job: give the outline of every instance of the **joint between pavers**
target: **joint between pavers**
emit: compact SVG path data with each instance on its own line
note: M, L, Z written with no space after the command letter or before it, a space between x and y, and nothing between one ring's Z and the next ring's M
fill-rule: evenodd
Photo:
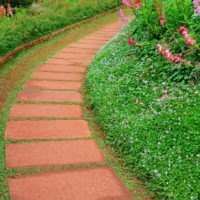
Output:
M47 102L35 101L15 101L16 104L44 104L42 105L46 104L59 105L82 105L83 104L81 100L81 102L50 102L52 101Z
M68 117L64 118L58 118L54 117L56 118L50 117L51 118L43 117L45 118L35 117L36 118L32 117L26 117L22 118L18 117L14 118L9 117L7 121L19 121L24 120L31 121L36 120L34 121L39 120L37 121L42 120L86 120L86 118L84 117L70 118L71 117L66 118Z
M19 143L17 144L29 143L33 143L48 142L52 142L67 141L73 141L82 140L86 140L90 139L91 140L95 140L95 141L97 140L93 138L93 136L89 137L85 137L75 138L66 138L50 139L17 139L19 140L6 138L5 139L6 144L12 144Z
M34 80L47 81L60 81L63 82L61 81L70 82L83 82L83 80L65 80L51 79L39 79L35 78L31 78L27 80Z

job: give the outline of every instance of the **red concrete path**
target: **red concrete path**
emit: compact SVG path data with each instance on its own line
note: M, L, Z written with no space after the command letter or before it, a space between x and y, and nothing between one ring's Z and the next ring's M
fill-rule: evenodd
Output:
M18 168L52 167L61 166L89 164L106 164L106 159L97 145L91 134L87 121L84 120L84 115L81 104L82 100L80 93L85 72L96 52L112 38L120 29L121 25L117 22L106 26L75 43L68 45L41 65L31 74L29 79L24 84L18 94L16 100L17 103L12 106L9 117L13 119L7 122L5 134L5 139L16 140L28 140L25 142L7 144L5 148L7 169ZM131 193L116 175L112 168L107 166L101 167L96 166L87 168L80 167L79 169L69 170L58 172L41 173L32 175L26 175L8 179L9 190L11 195L11 200L129 200L134 198ZM40 141L42 138L51 141ZM62 138L64 141L57 140Z

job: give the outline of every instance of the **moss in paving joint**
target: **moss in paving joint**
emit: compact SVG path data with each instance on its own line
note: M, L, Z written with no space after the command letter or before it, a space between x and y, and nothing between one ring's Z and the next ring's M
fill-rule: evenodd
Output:
M38 104L36 105L40 104L38 105L44 105L48 104L49 106L49 104L53 105L51 104L56 105L82 105L82 102L49 102L51 101L47 102L41 102L37 101L39 102L27 101L17 101L14 103L19 104L26 104L31 105L35 104L33 105Z
M39 70L35 71L38 72L47 72L52 73L56 73L60 74L58 73L71 74L85 74L85 72L73 72L59 71L51 71ZM67 70L67 65L66 68Z
M84 117L74 118L27 118L29 117L25 118L27 117L21 118L17 117L15 118L8 118L7 122L8 121L20 121L25 120L29 121L38 120L85 120L85 118Z
M60 172L70 170L83 169L87 168L91 168L98 167L107 166L107 163L105 162L101 162L103 163L98 163L80 164L65 165L61 166L52 166L46 167L48 166L33 168L26 168L8 169L7 172L7 178L15 177L19 176L35 174L45 173L52 172Z
M81 92L81 88L80 90L71 90L57 89L47 89L33 88L21 88L21 90L34 91L68 91Z
M54 81L67 82L82 82L82 80L63 80L49 79L39 79L35 78L31 78L26 80L33 80L46 81Z
M7 139L5 143L8 144L12 144L17 143L21 144L22 143L33 143L48 142L56 142L67 141L82 140L90 140L94 138L92 137L83 137L79 138L69 138L53 139L36 139L28 140L30 139L22 140L24 139L17 140Z

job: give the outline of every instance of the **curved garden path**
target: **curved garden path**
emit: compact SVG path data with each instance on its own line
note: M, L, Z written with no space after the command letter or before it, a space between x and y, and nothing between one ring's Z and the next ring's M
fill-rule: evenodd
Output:
M128 200L133 198L131 193L117 176L112 168L107 162L101 151L97 145L92 135L82 109L82 98L81 90L85 72L96 52L120 30L121 26L120 21L106 26L75 43L70 44L63 49L37 68L21 88L16 99L17 103L13 105L10 111L5 133L5 138L16 141L16 143L7 144L5 148L6 156L6 165L7 169L29 169L49 167L70 166L69 169L64 168L63 170L36 173L9 178L8 183L12 200ZM87 165L90 167L82 167Z

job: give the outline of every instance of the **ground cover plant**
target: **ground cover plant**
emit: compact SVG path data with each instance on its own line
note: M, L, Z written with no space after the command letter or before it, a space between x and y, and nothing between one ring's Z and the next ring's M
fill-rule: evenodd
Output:
M0 16L0 56L4 55L4 54L18 46L29 41L33 40L37 38L51 33L57 30L91 17L121 5L121 2L118 0L96 0L92 1L88 0L78 0L74 1L72 0L68 1L64 0L43 0L38 3L34 3L27 8L18 7L14 9L16 13L13 17ZM11 4L12 7L12 1Z
M200 199L200 187L198 183L200 175L199 167L200 115L200 94L199 85L200 74L199 63L200 54L199 50L200 38L199 32L200 28L199 9L195 1L155 1L151 0L130 2L123 0L124 4L132 9L136 17L130 24L126 24L127 20L121 9L119 13L125 28L124 30L105 47L101 50L89 68L86 80L86 87L88 94L89 105L96 114L97 121L105 133L105 142L109 145L113 147L126 162L130 170L144 181L147 187L153 191L155 199L183 200L196 199Z

